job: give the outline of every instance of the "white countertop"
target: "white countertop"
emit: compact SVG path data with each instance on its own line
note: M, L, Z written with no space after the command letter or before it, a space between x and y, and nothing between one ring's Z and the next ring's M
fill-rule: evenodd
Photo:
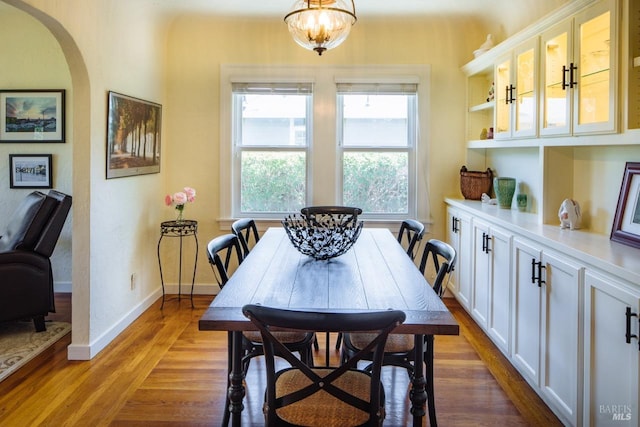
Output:
M559 225L547 225L539 223L537 215L529 213L524 213L511 209L502 209L495 205L490 205L477 201L446 198L445 202L451 206L465 210L475 217L481 218L524 237L538 242L552 249L572 257L587 265L591 265L630 282L640 288L640 250L620 243L611 241L609 236L593 233L586 230L577 230L561 229Z

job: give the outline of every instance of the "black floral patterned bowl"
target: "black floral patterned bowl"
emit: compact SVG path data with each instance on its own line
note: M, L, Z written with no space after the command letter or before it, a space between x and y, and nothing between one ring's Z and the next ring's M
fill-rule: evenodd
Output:
M303 208L300 214L293 214L286 216L282 223L291 242L298 251L317 260L325 260L340 256L348 251L358 239L364 222L358 220L358 216L363 211L359 208L332 206L316 206Z

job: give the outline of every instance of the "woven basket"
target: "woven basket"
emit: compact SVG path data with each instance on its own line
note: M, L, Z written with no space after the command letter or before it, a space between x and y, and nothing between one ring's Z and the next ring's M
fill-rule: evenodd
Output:
M491 169L489 167L485 172L477 171L468 171L465 165L461 167L460 174L460 181L461 191L465 199L476 200L480 200L483 193L490 194L493 176Z

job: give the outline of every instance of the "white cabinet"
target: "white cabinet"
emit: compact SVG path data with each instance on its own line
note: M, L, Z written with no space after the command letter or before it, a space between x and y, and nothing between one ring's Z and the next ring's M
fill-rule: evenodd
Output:
M540 372L540 347L541 325L540 315L542 308L542 291L532 274L532 260L539 261L541 254L541 250L518 239L514 239L514 296L513 300L514 330L512 353L514 363L521 373L535 386L539 386Z
M569 425L579 425L581 416L579 393L581 386L578 375L580 365L579 352L580 345L579 312L583 268L548 250L543 250L534 243L522 239L514 238L514 294L512 303L513 309L513 363L531 385L539 389L540 394L562 420Z
M528 137L536 136L538 101L537 88L538 76L538 38L534 38L513 49L515 50L499 60L495 68L496 94L496 122L494 131L496 139Z
M529 215L488 206L480 202L447 199L449 218L463 218L464 233L454 233L459 240L452 239L465 257L470 287L462 292L467 311L562 422L568 426L640 426L640 297L640 249L626 247L610 241L609 237L583 231L560 230L558 226L538 225Z
M498 228L475 218L472 223L473 233L473 293L471 314L480 326L484 328L497 346L507 355L509 354L510 308L510 272L511 236Z
M453 293L463 307L470 310L471 292L471 277L471 216L467 213L458 210L454 208L448 207L447 212L448 223L447 236L448 242L453 246L457 253L457 258L455 267L450 278L448 289Z
M585 338L584 381L584 425L595 426L609 426L613 425L636 426L640 425L638 405L639 401L640 355L638 338L640 334L638 319L640 312L640 293L609 277L588 271L585 276L585 302L584 334Z
M541 51L542 80L540 136L615 132L617 128L617 79L616 75L617 53L617 9L615 0L604 0L578 14L571 19L560 23L544 32L541 37Z

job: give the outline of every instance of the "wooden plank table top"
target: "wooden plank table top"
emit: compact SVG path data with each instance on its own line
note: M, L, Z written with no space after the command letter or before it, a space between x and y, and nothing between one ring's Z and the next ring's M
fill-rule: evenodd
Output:
M430 424L436 424L433 382L433 335L459 335L458 324L394 236L386 229L364 228L351 250L332 260L317 261L297 251L282 228L269 228L234 273L199 321L199 329L205 331L229 331L229 386L224 425L231 419L233 426L241 426L242 401L245 394L242 367L242 331L256 329L243 315L241 309L246 304L259 304L272 307L313 311L343 311L399 309L405 312L407 320L393 331L414 335L412 388L410 400L414 426L422 426L425 404L428 400ZM426 364L426 377L423 369Z
M361 235L351 250L339 257L325 261L317 261L298 252L293 246L282 228L269 228L235 272L225 287L216 297L199 322L199 330L241 331L254 329L250 321L243 316L241 309L245 304L259 304L281 308L312 310L363 310L400 309L406 313L406 321L393 332L400 333L435 335L457 335L459 331L457 322L394 237L387 229L363 228Z

